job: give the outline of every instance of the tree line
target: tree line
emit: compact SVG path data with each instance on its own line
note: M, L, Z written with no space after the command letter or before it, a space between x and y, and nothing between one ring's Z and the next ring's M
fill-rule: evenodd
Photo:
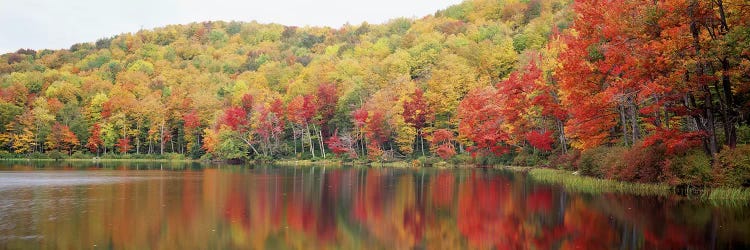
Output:
M72 46L66 50L22 50L0 56L0 144L7 153L22 154L51 151L85 151L95 154L151 154L180 153L194 158L229 159L319 158L340 157L380 160L401 158L474 156L475 163L487 163L495 159L516 164L565 166L565 162L590 174L631 180L680 182L695 176L696 170L709 176L725 176L750 164L740 157L750 137L748 126L750 60L749 5L739 0L581 1L549 0L505 1L470 0L418 19L397 18L383 24L345 25L339 28L286 26L251 22L203 22L145 30ZM701 150L703 166L676 164Z

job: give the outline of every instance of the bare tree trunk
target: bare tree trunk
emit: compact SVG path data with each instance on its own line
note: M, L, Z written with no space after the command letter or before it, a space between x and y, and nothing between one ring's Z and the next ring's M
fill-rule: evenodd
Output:
M696 52L696 57L697 65L695 75L696 75L695 80L698 81L702 88L703 92L703 122L699 121L699 126L703 126L708 135L706 139L704 139L704 143L707 153L712 156L719 152L716 141L715 126L715 120L713 116L713 101L710 89L703 78L704 72L704 65L700 53L701 53L700 38L700 26L696 20L696 18L693 13L695 12L694 8L698 5L697 1L693 1L688 8L689 17L691 22L690 25L690 29L693 40L693 46Z
M137 125L137 131L135 136L136 140L136 154L140 154L139 150L140 148L140 130L141 122L138 122Z
M633 144L640 139L641 135L640 134L640 130L638 122L638 108L637 104L635 100L635 97L631 96L632 97L628 97L629 106L629 110L631 122L632 140Z
M263 144L261 148L264 156L267 156L268 154L270 142L269 140L263 139Z
M296 158L298 153L297 152L296 141L297 137L296 130L294 127L294 125L292 125L293 137L293 145L295 158Z
M567 150L568 150L567 146L566 137L565 139L564 125L562 121L560 119L556 118L555 119L556 125L559 132L559 138L558 138L564 154L567 154Z
M367 152L365 152L365 144L366 144L364 135L362 135L362 131L360 128L359 133L359 146L362 150L362 156L366 156L367 154Z
M123 125L123 137L121 138L126 139L127 139L127 126ZM127 151L124 151L126 152L122 152L125 154L127 154Z
M620 115L620 119L622 132L622 136L624 143L626 147L630 145L629 144L627 129L627 120L624 105L618 105L618 111Z
M307 123L305 123L308 137L308 141L310 146L310 151L312 155L313 159L315 156L314 149L314 145L312 141L311 133L309 124Z
M657 127L661 127L662 122L661 115L661 108L657 108L654 112L654 125ZM653 98L655 103L659 103L660 99L658 95L652 95ZM668 124L668 121L667 122Z
M40 146L40 144L38 140L39 129L39 125L37 122L36 126L36 130L34 134L34 143L37 145L34 145L33 150L33 152L36 152L37 150L37 146Z
M160 128L160 155L163 155L164 153L165 142L164 141L164 121L162 121Z
M704 85L704 105L706 106L704 110L705 120L706 127L708 131L708 137L709 151L711 155L715 155L719 151L717 143L716 131L715 126L715 119L712 112L713 108L712 100L712 96L709 89L707 85Z
M421 129L420 129L418 137L420 141L420 144L422 156L425 156L424 144L424 140Z
M241 140L245 142L248 146L250 146L253 151L256 155L260 155L259 154L257 150L254 146L249 140L245 138L241 138Z
M734 99L733 94L731 89L731 85L729 73L730 67L728 59L725 57L721 60L722 68L722 86L724 98L724 102L722 106L723 120L724 130L726 139L724 144L732 148L736 147L737 139L736 128L735 124L736 120L736 113L737 113L734 109ZM724 15L722 11L722 16ZM721 2L720 0L717 2Z
M719 20L724 32L728 32L729 31L728 24L727 24L725 12L723 6L723 0L715 0L716 5L717 3L719 14Z
M273 155L274 154L279 151L279 146L280 142L279 135L274 132L272 132L272 134L274 142L272 146L271 154Z
M360 144L361 142L362 154L363 156L367 156L368 152L367 145L367 139L363 131L360 130L360 135L361 139Z
M319 137L319 141L318 139L320 146L321 150L324 160L326 157L326 153L323 141L322 129L319 129L318 131Z

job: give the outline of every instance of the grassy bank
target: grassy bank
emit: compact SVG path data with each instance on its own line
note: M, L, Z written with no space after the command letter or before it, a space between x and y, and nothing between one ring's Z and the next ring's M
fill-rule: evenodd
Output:
M591 177L577 175L570 171L539 168L534 168L530 170L526 170L533 179L543 183L554 184L560 184L566 189L571 191L592 194L613 193L617 193L641 195L664 196L676 194L676 187L661 183L662 184L634 183L602 179ZM694 190L700 193L699 198L716 203L725 203L730 202L745 203L750 202L750 190L745 188L709 188ZM520 170L516 168L509 168L512 170Z
M672 189L669 185L663 184L654 184L632 183L617 181L601 179L585 176L576 175L569 171L549 169L542 169L538 168L529 170L529 175L535 180L545 183L554 184L560 184L565 188L572 191L592 194L611 193L621 193L641 195L653 195L664 196L672 193Z
M704 199L716 202L718 201L725 202L739 201L746 202L750 202L750 189L744 188L715 188L703 192L700 196Z

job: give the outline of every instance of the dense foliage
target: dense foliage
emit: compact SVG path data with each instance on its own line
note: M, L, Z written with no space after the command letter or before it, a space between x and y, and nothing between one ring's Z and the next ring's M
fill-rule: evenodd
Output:
M498 157L517 164L568 163L580 168L582 159L592 159L593 150L603 146L626 166L595 169L599 175L629 180L707 183L713 178L725 180L728 185L748 185L747 179L737 180L733 176L747 176L750 167L737 148L749 141L750 83L750 4L736 0L599 1L595 0L513 0L507 1L475 0L456 5L419 19L395 19L383 24L346 25L338 29L235 22L209 22L170 26L73 45L69 50L22 50L0 56L0 145L7 154L90 151L95 154L155 154L178 153L194 158L225 159L324 158L333 156L379 160L435 155L445 159L468 152L480 159ZM685 167L685 158L701 150L706 154L700 166ZM709 175L698 180L685 169Z
M74 45L68 50L23 50L3 55L0 61L0 131L3 150L18 154L56 150L69 152L160 154L176 152L195 157L208 153L213 158L303 157L328 157L330 153L372 158L430 153L429 141L434 130L443 129L454 136L458 125L456 117L458 103L469 90L490 84L506 77L530 51L541 49L555 26L565 27L572 19L566 1L498 3L494 1L465 2L421 19L395 19L380 25L346 25L338 29L313 27L286 27L281 25L234 22L204 22L146 30Z

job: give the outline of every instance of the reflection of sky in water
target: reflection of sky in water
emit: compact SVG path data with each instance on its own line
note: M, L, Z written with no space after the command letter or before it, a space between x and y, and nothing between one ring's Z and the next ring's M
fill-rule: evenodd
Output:
M48 171L21 171L17 172L5 171L0 171L0 192L11 189L42 187L54 187L86 185L109 184L136 181L152 180L157 179L176 179L192 178L188 176L179 176L160 171L110 171L106 170L88 171Z
M83 185L106 184L120 182L143 180L150 178L162 178L157 176L117 176L116 172L99 173L85 172L60 172L57 171L53 172L0 172L0 192L8 189L25 188L29 188L41 186L60 186Z
M74 197L56 195L55 191L67 187L78 187L79 191L91 189L91 185L103 185L136 181L140 181L162 177L142 173L135 176L124 176L115 172L104 171L100 172L84 171L65 172L59 171L29 171L19 172L1 171L0 176L0 231L5 232L30 225L28 229L35 230L38 223L42 220L54 221L58 218L55 214L44 217L34 214L45 208L53 208L63 211L73 209L79 206L85 201ZM43 239L44 235L17 235L7 234L0 236L0 241L19 240L26 241ZM30 211L29 215L18 214L17 211ZM25 192L31 192L31 196L20 195ZM86 213L85 209L78 212ZM22 218L9 218L14 216Z

